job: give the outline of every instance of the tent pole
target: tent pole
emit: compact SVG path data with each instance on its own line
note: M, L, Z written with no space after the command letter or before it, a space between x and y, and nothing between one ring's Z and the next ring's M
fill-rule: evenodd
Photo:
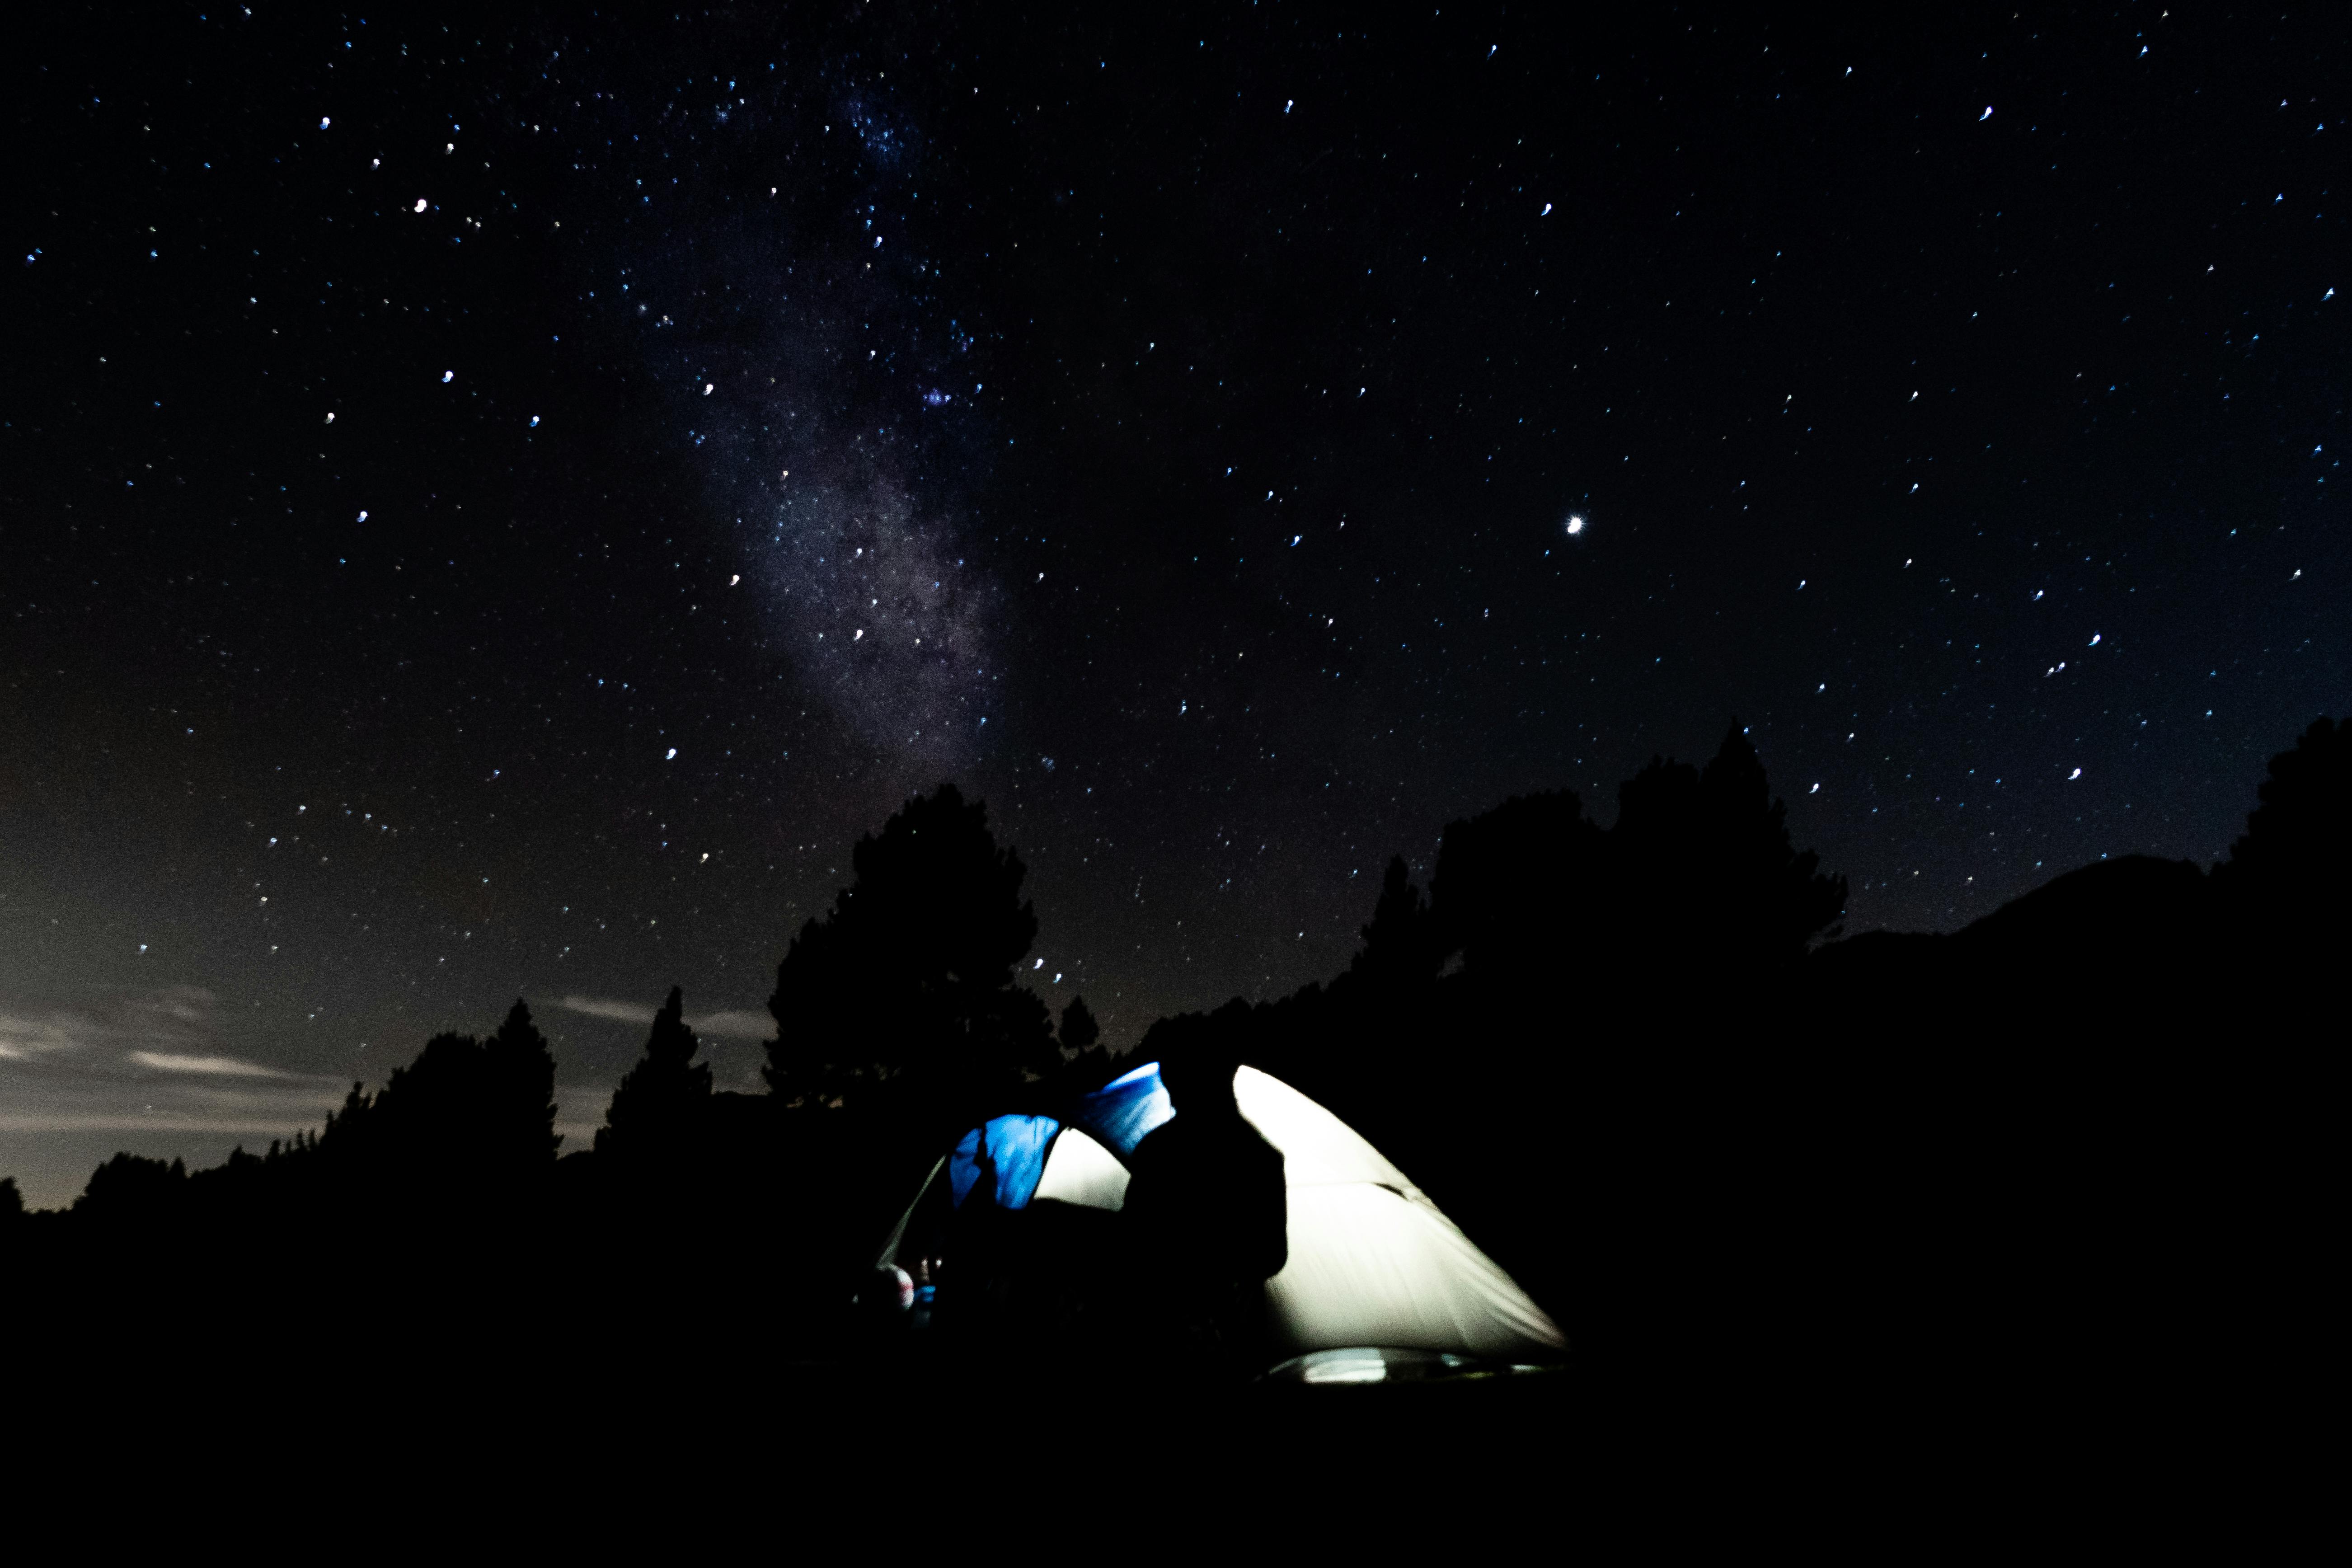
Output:
M890 1234L876 1263L877 1268L895 1266L898 1251L915 1211L947 1163L947 1156L941 1155L935 1163Z

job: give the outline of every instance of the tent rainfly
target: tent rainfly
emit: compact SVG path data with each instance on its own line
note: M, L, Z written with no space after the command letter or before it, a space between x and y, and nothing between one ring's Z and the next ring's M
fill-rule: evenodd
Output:
M1266 1073L1244 1066L1236 1072L1234 1089L1241 1114L1284 1156L1287 1190L1288 1262L1266 1287L1276 1341L1286 1357L1371 1348L1523 1362L1556 1361L1567 1342L1549 1317L1392 1163L1330 1111ZM1146 1134L1176 1114L1154 1062L1137 1068L1085 1099L1068 1124L1043 1116L1003 1115L971 1131L934 1170L916 1205L944 1174L959 1207L984 1172L993 1168L996 1203L1012 1210L1043 1199L1113 1211L1121 1208L1129 1176L1125 1162ZM916 1205L910 1205L877 1261L894 1266Z

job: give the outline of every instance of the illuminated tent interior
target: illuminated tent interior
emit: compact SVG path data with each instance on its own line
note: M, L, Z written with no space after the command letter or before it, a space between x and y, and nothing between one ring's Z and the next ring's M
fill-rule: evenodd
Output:
M1287 1190L1288 1262L1267 1286L1275 1338L1285 1356L1325 1359L1331 1380L1356 1381L1337 1353L1377 1349L1522 1363L1556 1361L1566 1344L1560 1331L1538 1306L1385 1157L1328 1110L1263 1071L1244 1066L1234 1076L1235 1098L1242 1115L1284 1156ZM1044 1116L1007 1115L973 1129L942 1159L886 1245L878 1262L894 1265L914 1214L943 1176L959 1208L985 1172L992 1169L998 1205L1016 1210L1044 1200L1114 1212L1121 1206L1129 1177L1125 1162L1146 1134L1176 1114L1154 1062L1132 1070L1086 1099L1067 1124Z

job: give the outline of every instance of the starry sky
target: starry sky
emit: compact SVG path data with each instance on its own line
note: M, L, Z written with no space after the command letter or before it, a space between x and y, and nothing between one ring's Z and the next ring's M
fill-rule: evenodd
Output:
M1688 6L1598 20L1533 6L1386 11L1237 3L1192 8L752 6L629 16L452 10L443 21L270 5L81 8L58 16L13 61L8 366L0 386L0 1169L57 1205L117 1147L208 1163L302 1125L447 1027L483 1032L521 994L556 1043L565 1131L587 1132L668 984L682 984L725 1087L753 1088L776 960L848 876L848 847L912 792L954 779L1027 860L1042 929L1029 980L1055 1007L1082 991L1121 1046L1166 1012L1283 993L1343 968L1391 854L1426 872L1444 824L1520 791L1571 786L1608 822L1617 783L1656 752L1704 760L1733 719L1748 727L1803 845L1852 879L1848 928L1950 929L2103 854L2214 858L2240 827L2265 760L2317 714L2351 709L2345 402L2345 25L2326 9L2031 8L1855 33Z

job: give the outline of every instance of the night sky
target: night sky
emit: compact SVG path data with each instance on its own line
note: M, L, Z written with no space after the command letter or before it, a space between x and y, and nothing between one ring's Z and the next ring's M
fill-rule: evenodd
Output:
M2128 851L2210 861L2240 829L2265 762L2317 714L2352 709L2352 557L2343 523L2347 348L2346 31L2326 9L2021 11L1911 32L1826 34L1684 8L1599 24L1549 6L1394 13L1227 3L1172 19L1152 8L814 7L442 24L279 5L78 10L13 48L6 374L0 382L0 1171L55 1205L118 1147L207 1163L306 1124L448 1027L483 1033L521 994L556 1043L568 1148L593 1125L667 985L681 984L726 1087L754 1088L776 960L849 876L848 847L911 793L954 779L1027 860L1042 929L1029 981L1056 1008L1081 990L1122 1047L1165 1012L1280 994L1343 968L1391 853L1426 872L1444 824L1521 791L1572 786L1606 824L1618 782L1657 752L1704 761L1736 716L1788 801L1794 838L1853 881L1847 928L1954 929L2067 868Z

